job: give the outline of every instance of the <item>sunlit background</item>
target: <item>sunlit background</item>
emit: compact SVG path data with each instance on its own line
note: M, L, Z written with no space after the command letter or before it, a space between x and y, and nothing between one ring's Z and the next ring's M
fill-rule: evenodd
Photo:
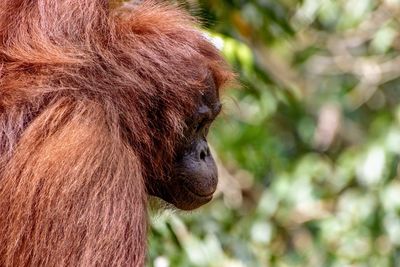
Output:
M157 267L194 266L369 266L373 267L400 266L400 53L400 0L394 0L255 0L251 1L233 0L213 1L183 1L184 6L202 20L207 34L222 51L238 75L241 88L229 89L223 93L224 112L213 127L209 138L218 161L220 174L219 192L213 202L192 213L183 213L175 211L152 212L148 265Z

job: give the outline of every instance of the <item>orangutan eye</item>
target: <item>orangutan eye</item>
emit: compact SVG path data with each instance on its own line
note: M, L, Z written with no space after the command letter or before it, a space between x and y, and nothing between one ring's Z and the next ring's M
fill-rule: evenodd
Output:
M206 125L208 121L208 120L209 119L205 118L203 119L197 124L196 128L196 132L200 132Z

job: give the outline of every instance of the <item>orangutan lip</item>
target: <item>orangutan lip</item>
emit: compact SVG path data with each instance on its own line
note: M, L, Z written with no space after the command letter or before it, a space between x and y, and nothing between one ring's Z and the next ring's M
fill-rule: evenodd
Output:
M194 191L188 187L184 182L183 184L186 190L190 192L193 195L199 198L206 199L211 199L213 196L215 192L215 191L209 194L199 194L199 193Z

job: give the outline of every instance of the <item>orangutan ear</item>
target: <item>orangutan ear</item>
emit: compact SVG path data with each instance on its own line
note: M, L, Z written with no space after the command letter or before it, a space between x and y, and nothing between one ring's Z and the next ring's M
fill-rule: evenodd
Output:
M62 98L47 109L33 121L23 134L14 155L5 167L5 173L1 176L0 199L0 243L9 245L0 247L0 259L9 259L5 261L20 266L42 264L40 260L47 259L46 265L53 266L68 262L79 263L83 266L89 266L96 263L91 261L95 258L98 264L106 266L121 266L128 262L135 266L142 266L144 262L146 242L146 199L145 190L137 157L118 137L118 133L112 132L106 123L105 113L98 104L82 101L73 102L66 98Z

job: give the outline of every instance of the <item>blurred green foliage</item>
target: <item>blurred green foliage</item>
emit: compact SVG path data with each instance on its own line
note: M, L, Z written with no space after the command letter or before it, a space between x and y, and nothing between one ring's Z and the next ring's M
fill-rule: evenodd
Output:
M218 194L213 202L190 214L166 211L152 215L149 255L149 266L385 266L400 266L400 87L400 43L399 28L400 0L394 0L260 0L244 1L240 0L206 1L183 1L185 6L203 21L208 33L238 74L242 88L224 91L224 113L215 124L209 138L217 156L221 179Z

